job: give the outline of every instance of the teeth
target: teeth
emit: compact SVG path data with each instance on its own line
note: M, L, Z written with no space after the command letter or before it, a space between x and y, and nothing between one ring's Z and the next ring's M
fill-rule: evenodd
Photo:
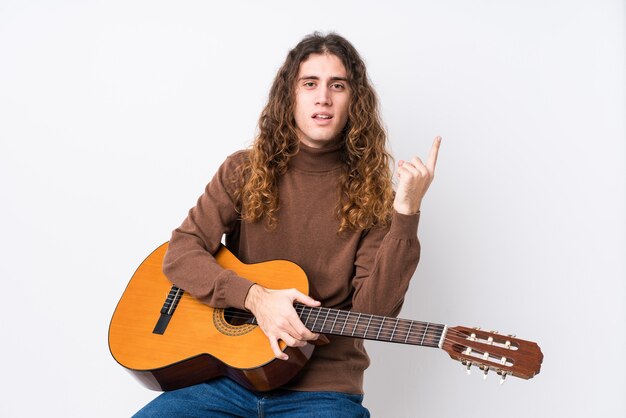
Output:
M329 119L332 117L325 115L318 115L315 117L325 119Z

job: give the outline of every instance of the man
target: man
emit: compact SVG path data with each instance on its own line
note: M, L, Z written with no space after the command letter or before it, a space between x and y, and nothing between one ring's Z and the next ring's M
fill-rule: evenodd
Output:
M293 307L294 302L396 317L420 256L417 232L421 202L433 178L440 138L436 138L426 165L417 158L397 164L397 192L393 192L385 134L379 118L376 95L370 85L362 58L348 41L335 34L324 36L317 33L304 38L289 54L274 81L267 104L259 119L259 134L251 149L228 156L182 225L173 232L163 269L168 278L204 303L217 308L232 307L252 311L278 359L288 359L279 346L280 339L289 346L301 346L320 337L306 329ZM369 362L362 340L328 335L299 375L281 389L267 393L250 392L225 377L176 391L164 393L139 412L137 416L321 416L351 417L370 416L361 404L363 373ZM304 269L310 281L310 296L291 290L267 289L217 265L213 256L225 234L227 246L246 264L280 258L294 261Z

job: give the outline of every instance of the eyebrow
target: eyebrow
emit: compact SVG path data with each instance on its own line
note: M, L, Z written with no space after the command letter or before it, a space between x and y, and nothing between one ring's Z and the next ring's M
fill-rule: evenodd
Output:
M320 80L320 77L311 75L309 76L303 76L298 78L298 81L305 80L311 80L309 79L316 80ZM348 82L350 81L346 77L336 76L332 76L334 77L330 77L330 81L343 81Z

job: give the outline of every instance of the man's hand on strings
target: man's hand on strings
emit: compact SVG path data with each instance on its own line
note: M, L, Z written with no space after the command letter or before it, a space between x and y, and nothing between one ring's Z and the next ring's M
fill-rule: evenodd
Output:
M437 136L434 141L426 164L423 163L420 158L414 157L408 162L402 160L398 161L398 167L396 175L398 182L395 199L393 205L394 209L399 213L404 214L416 214L420 209L422 200L433 180L438 153L441 141L441 137Z
M288 357L280 348L278 340L284 341L290 347L302 347L309 341L316 341L321 335L309 331L303 324L293 305L295 301L311 307L320 307L320 302L294 289L277 290L265 288L255 283L250 289L245 301L245 308L253 313L260 327L267 337L276 358L287 361Z

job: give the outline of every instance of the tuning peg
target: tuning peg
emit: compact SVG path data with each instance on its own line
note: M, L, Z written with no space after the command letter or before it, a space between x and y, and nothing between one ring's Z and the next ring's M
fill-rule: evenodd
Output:
M490 368L486 367L484 369L483 380L486 380L487 378L488 373L489 369Z
M462 363L465 367L466 365L466 372L468 376L471 374L471 368L472 364L471 362L467 360L463 360Z
M476 332L472 332L469 337L466 338L471 341L476 341L477 339ZM474 327L473 330L478 331L480 330L480 327Z
M500 385L504 384L506 377L509 374L505 371L501 371L503 370L497 372L497 374L501 376L500 379Z

